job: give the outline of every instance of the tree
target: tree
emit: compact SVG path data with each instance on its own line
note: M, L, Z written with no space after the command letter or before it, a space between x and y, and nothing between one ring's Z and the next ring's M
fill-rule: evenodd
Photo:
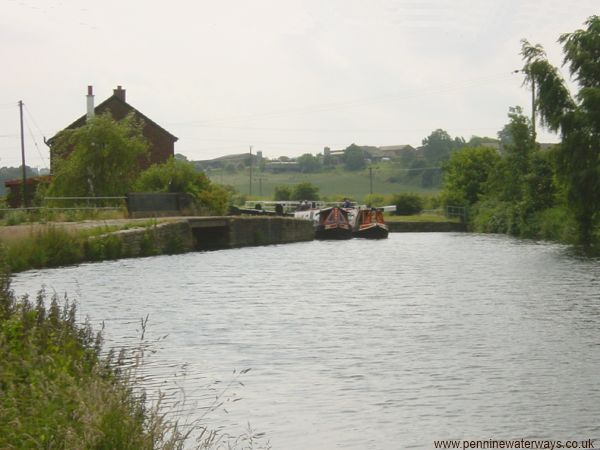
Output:
M192 163L173 158L170 158L166 163L153 165L141 174L135 184L135 189L142 192L160 192L183 193L189 194L199 206L206 208L213 213L222 214L226 212L230 195L226 189L212 183L204 173L196 171Z
M175 158L171 158L163 164L155 164L140 174L135 184L135 190L142 192L156 192L189 193L195 195L209 187L211 183L207 176L201 172L197 172L192 164Z
M82 127L60 132L52 146L52 150L57 157L52 182L49 191L50 195L67 196L120 196L130 190L140 171L140 163L148 155L148 144L142 133L142 124L131 114L119 122L115 121L109 114L102 114L91 119Z
M444 170L444 196L455 201L462 201L467 205L472 205L476 203L485 191L486 185L491 174L496 170L500 157L494 149L487 147L467 147L452 154L449 160L445 165Z
M319 200L319 193L318 195L319 188L311 183L306 182L295 185L293 189L291 199L300 201L305 200Z
M509 124L507 124L499 131L498 131L497 135L501 145L500 151L503 153L506 146L514 144L514 139L513 141L512 135L509 128Z
M423 148L423 153L426 160L430 165L436 164L448 159L452 151L464 146L465 142L463 138L458 138L452 139L450 135L444 130L438 129L434 131L426 138L422 140Z
M188 158L184 155L179 153L175 153L174 158L178 160L187 161L188 161Z
M522 107L509 107L509 117L510 121L505 128L507 130L511 143L506 145L504 149L506 157L505 166L505 171L501 174L503 177L503 187L505 199L513 202L517 202L523 199L526 187L526 177L529 173L531 156L535 148L535 145L532 126L529 118L523 115Z
M471 147L477 147L486 146L495 147L501 143L498 139L488 137L472 136L466 144L466 146Z
M288 201L291 199L292 193L292 189L288 186L275 186L274 191L274 200L277 201Z
M365 169L366 165L363 149L355 144L352 144L344 150L344 163L347 170L355 171Z
M301 172L306 173L316 172L320 170L322 165L318 158L309 153L306 153L299 157L298 157L296 161Z
M551 152L544 152L537 150L531 156L529 164L529 172L525 177L525 185L524 200L528 212L541 211L554 205L557 191L554 181L555 165L555 155Z
M567 65L571 76L578 84L579 92L573 97L556 67L550 64L542 47L523 40L521 53L525 62L523 70L526 76L525 82L533 85L536 95L536 108L540 115L543 124L553 131L560 131L562 140L557 157L557 170L566 187L569 206L573 211L578 227L579 242L587 246L591 244L594 226L600 212L600 57L600 17L592 16L585 22L586 28L561 35L559 39L564 51L564 64Z

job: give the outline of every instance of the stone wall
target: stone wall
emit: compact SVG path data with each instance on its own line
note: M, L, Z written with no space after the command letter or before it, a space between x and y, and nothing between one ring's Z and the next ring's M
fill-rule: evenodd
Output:
M122 257L134 257L164 254L182 253L195 250L196 246L195 241L188 223L184 221L171 222L161 223L143 228L134 228L113 232L90 240L98 240L110 238L113 242L116 238L120 245L120 250L119 252Z
M237 247L263 245L288 243L302 241L309 241L314 239L314 229L311 221L297 219L284 217L234 217L229 219L229 247Z
M116 248L112 253L122 257L132 257L180 253L201 250L229 248L309 241L314 239L314 230L311 222L289 218L277 217L225 217L183 219L173 222L162 223L144 228L135 228L118 231L89 239L99 245Z

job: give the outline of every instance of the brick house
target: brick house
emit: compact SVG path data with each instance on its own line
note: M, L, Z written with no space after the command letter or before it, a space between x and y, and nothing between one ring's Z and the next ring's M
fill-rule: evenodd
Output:
M132 111L136 119L143 121L143 135L148 140L149 146L149 157L147 161L140 162L142 170L153 164L162 163L174 156L174 145L178 138L173 135L132 106L126 100L126 91L120 86L113 90L113 95L98 105L94 107L94 98L92 86L88 86L87 103L87 113L66 127L65 129L74 129L85 125L87 120L97 114L101 114L109 112L116 121L120 120L126 117ZM56 156L52 150L52 144L56 136L54 136L46 141L50 148L50 165L51 173Z

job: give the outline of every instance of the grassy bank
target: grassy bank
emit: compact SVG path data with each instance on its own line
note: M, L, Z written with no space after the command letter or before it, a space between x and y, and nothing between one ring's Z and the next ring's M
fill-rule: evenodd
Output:
M40 208L27 211L21 210L5 210L0 213L0 225L11 226L27 223L73 222L79 222L85 220L110 220L127 218L128 214L126 209L113 210L89 209L55 210Z
M0 291L0 405L0 448L13 449L29 448L86 449L169 449L182 448L184 440L174 424L170 423L158 412L158 408L148 408L143 395L135 387L122 358L101 357L102 338L93 332L89 325L77 325L75 305L59 306L56 296L49 300L42 292L33 304L26 298L18 301L10 290L6 271L2 271Z
M254 431L250 426L240 434L231 434L224 428L208 428L199 421L180 416L176 410L185 403L177 403L168 410L161 406L162 395L159 391L156 402L148 403L138 370L145 364L144 355L149 347L143 333L138 347L119 352L103 350L102 334L94 332L88 322L80 323L75 305L64 299L60 304L55 293L51 298L41 291L33 302L27 297L17 298L10 289L8 273L0 251L0 449L72 449L109 450L256 449L271 449L265 434ZM248 372L250 368L234 372L231 379L224 387L220 384L214 399L200 410L201 418L240 399L231 389L242 384L238 379Z
M503 202L492 200L485 200L471 208L469 216L469 228L476 232L506 234L524 238L545 240L558 242L571 245L578 245L577 223L572 213L564 204L529 213L511 202ZM586 253L595 254L600 253L600 224L596 224L592 237L592 241L589 246L585 248Z
M86 229L67 229L54 225L49 225L33 230L26 235L14 240L6 239L1 242L4 249L6 263L11 272L17 272L25 270L70 265L84 262L117 259L131 256L121 240L113 232L135 228L145 230L140 245L140 254L135 256L149 256L161 253L178 253L180 249L175 241L167 248L163 248L158 245L155 230L157 223L153 219L145 222L110 226L104 226Z

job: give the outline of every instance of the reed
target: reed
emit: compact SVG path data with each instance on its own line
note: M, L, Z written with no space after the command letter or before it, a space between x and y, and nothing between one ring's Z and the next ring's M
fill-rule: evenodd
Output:
M133 228L143 228L147 231L144 236L143 246L144 254L148 255L157 254L154 234L149 231L157 225L155 219L142 222L128 223L121 225L108 225L84 229L69 229L54 225L45 225L28 230L17 238L2 240L5 254L5 261L12 273L27 270L70 265L88 261L110 260L128 256L124 252L122 242L115 236L111 232ZM171 253L177 253L178 247L175 241L167 250Z
M27 297L18 299L10 289L10 278L0 252L0 378L0 448L43 448L129 450L232 449L269 449L269 443L263 444L265 435L250 429L238 436L232 436L220 429L216 431L202 425L203 416L196 420L187 422L175 419L170 410L163 407L164 396L159 393L156 401L149 403L138 373L144 362L144 352L150 347L144 336L146 321L142 320L142 335L138 346L127 350L104 352L101 332L95 333L87 320L83 323L78 322L76 305L65 299L61 305L55 293L51 298L42 290L33 302ZM226 406L240 398L231 399L227 392L250 369L235 373L230 383L216 395L204 414Z
M2 270L0 291L0 358L2 362L0 382L0 448L134 449L183 448L183 435L174 430L157 408L148 408L143 392L136 388L122 359L108 359L101 356L102 336L91 329L89 323L78 324L75 305L66 301L61 307L56 296L49 298L42 291L33 302L27 297L18 300L10 290L7 272Z

